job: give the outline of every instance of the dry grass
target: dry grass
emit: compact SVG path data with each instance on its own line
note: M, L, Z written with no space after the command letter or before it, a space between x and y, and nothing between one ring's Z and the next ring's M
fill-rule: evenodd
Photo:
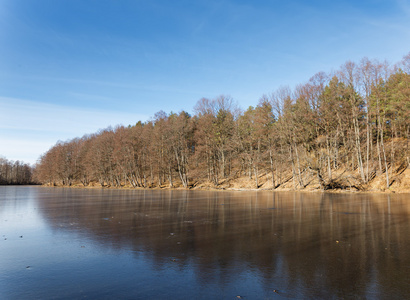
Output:
M365 192L410 193L410 169L401 170L399 173L392 173L389 168L389 173L391 185L387 190L386 185L386 178L385 174L377 175L367 184L363 183L357 171L352 172L342 169L332 171L332 181L324 175L324 189L328 192ZM247 176L234 176L220 180L216 187L213 183L208 181L196 182L191 182L190 189L199 190L272 190L272 179L270 173L262 173L258 178L258 189L256 186L255 178ZM276 186L275 190L282 191L296 190L311 191L322 191L316 174L311 171L306 171L302 173L302 178L304 187L299 187L297 179L293 180L292 173L289 169L288 171L282 173L280 185L278 182L280 178L276 178ZM160 186L154 182L152 189L170 189L169 184L164 184ZM98 182L91 182L86 188L102 188ZM175 181L172 189L185 189L179 181ZM76 183L71 186L77 188L84 188L81 183ZM134 189L129 185L124 184L121 188L130 189Z

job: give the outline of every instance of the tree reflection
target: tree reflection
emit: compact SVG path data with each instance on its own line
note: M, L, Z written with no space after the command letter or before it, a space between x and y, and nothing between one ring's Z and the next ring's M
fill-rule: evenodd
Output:
M55 197L40 201L41 210L54 229L80 231L104 247L136 252L136 258L143 257L151 262L153 268L176 268L180 270L192 269L200 285L215 284L222 285L235 279L252 277L261 282L266 290L279 289L285 296L307 298L410 297L410 289L406 280L410 264L410 243L408 237L410 230L409 205L405 195L335 194L322 194L287 192L210 192L188 191L134 191L57 189Z

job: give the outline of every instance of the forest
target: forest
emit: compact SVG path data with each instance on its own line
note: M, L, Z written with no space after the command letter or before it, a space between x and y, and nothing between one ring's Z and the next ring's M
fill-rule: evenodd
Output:
M34 184L33 175L33 169L30 165L23 162L17 161L10 161L5 158L0 157L0 185L11 185L30 184Z
M308 189L387 190L395 187L410 190L410 52L399 62L393 65L386 62L364 58L358 62L347 61L337 70L329 73L318 72L305 83L297 85L294 89L284 86L271 93L261 97L257 106L242 111L231 97L222 95L212 99L203 98L197 101L192 115L184 111L169 114L159 111L151 120L126 127L118 126L64 142L60 141L40 157L35 168L35 179L43 184L68 186L77 185L90 186L148 188L162 187L201 188Z

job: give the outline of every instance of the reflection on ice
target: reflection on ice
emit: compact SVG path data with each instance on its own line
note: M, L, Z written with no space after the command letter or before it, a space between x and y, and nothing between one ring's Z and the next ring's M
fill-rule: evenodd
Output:
M292 298L363 298L367 297L380 298L388 297L409 298L410 289L406 280L410 264L410 242L407 235L410 230L410 207L406 195L334 194L251 192L231 192L103 190L88 190L32 188L36 198L34 202L48 226L41 238L50 253L58 253L66 258L68 266L56 265L54 272L64 270L75 274L70 284L82 285L83 291L76 296L95 295L95 288L106 289L111 297L122 295L129 297L157 298L163 295L178 298L231 298L242 295L252 298L273 298L276 294ZM53 254L53 260L62 260Z

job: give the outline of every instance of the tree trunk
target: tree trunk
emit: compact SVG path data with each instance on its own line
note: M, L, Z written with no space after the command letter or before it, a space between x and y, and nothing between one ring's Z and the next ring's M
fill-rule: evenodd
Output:
M302 188L304 188L304 185L303 180L301 174L301 170L299 157L296 142L295 144L295 148L296 160L297 164L298 176L299 186Z
M356 146L357 156L358 162L358 166L360 173L362 181L365 182L365 179L363 165L361 150L360 136L359 127L358 123L357 118L353 118L354 130L355 134Z
M328 135L326 135L326 139L327 155L327 161L328 177L328 181L331 182L332 180L331 162L330 159L331 154L330 152L329 139Z
M274 171L273 156L271 148L269 151L270 165L270 169L272 177L271 179L272 181L272 189L275 189L275 180Z
M380 140L382 151L384 162L385 167L386 181L386 187L388 190L389 186L389 175L387 161L386 157L386 153L384 145L383 130L383 128L381 128L381 142Z

